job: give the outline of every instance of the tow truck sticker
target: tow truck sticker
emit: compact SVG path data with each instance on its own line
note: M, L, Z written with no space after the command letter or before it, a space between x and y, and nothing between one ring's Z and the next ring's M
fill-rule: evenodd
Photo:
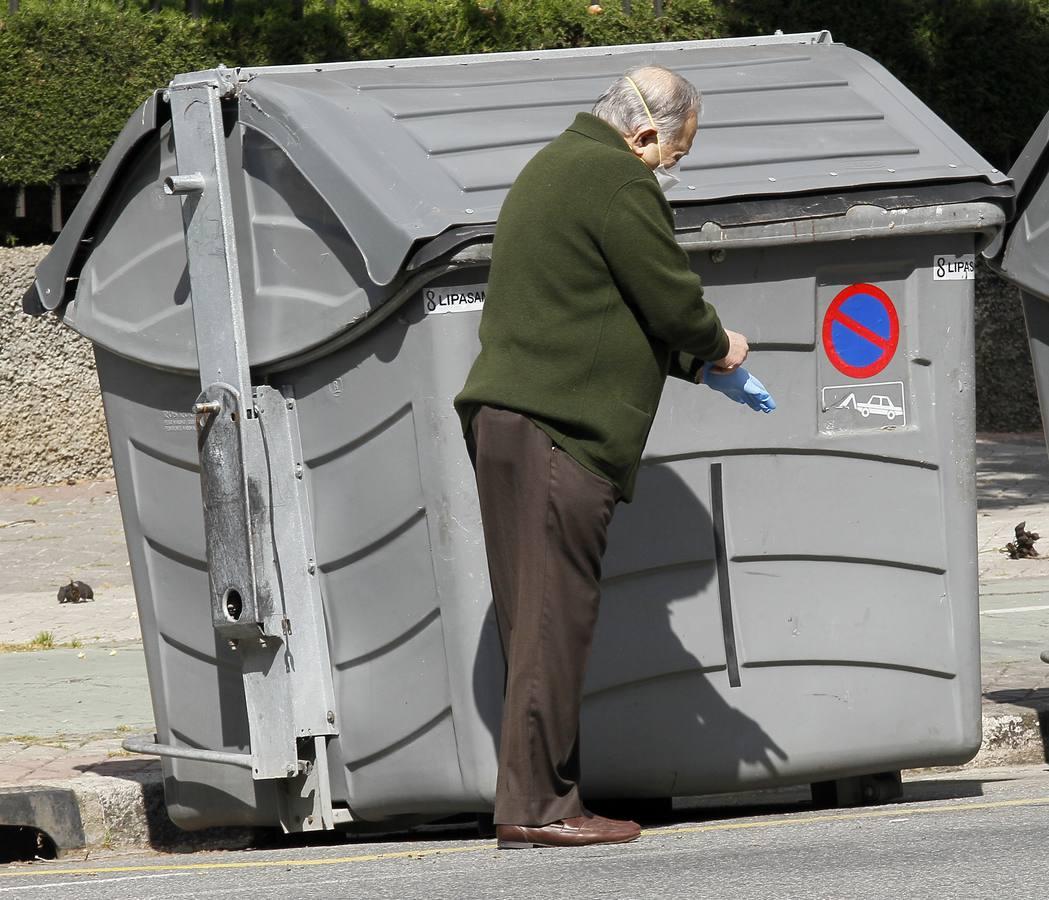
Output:
M846 431L901 428L907 425L905 387L902 381L830 386L821 389L821 431Z

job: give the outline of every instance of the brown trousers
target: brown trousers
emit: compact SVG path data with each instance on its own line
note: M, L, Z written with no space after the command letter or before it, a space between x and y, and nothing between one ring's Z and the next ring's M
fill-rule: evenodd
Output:
M494 823L536 826L583 814L579 790L579 722L584 674L598 613L601 561L616 500L614 487L553 446L549 437L524 415L482 406L473 421L471 454L475 469L496 615L507 668Z

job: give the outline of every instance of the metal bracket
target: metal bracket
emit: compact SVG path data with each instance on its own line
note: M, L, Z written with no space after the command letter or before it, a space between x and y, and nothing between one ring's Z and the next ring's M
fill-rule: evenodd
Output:
M331 797L324 747L328 736L337 734L333 683L311 537L294 402L269 386L253 387L251 383L221 100L237 94L236 72L220 69L175 78L164 97L170 103L178 173L165 179L165 193L181 198L198 360L202 391L195 405L213 625L240 658L249 726L250 754L230 754L153 744L149 753L249 766L255 779L286 779L280 800L285 808L301 809L309 796L316 827L332 827Z
M255 399L265 458L268 464L268 506L272 527L270 558L275 560L277 591L281 605L272 611L274 631L279 628L287 652L285 663L291 678L295 738L338 734L332 673L312 531L305 481L295 399L287 388L282 392L268 386L256 388Z
M213 384L229 384L237 395L240 418L251 415L245 405L251 402L251 389L233 210L226 152L226 135L221 98L231 96L229 70L216 71L174 81L165 94L170 104L178 174L167 179L165 189L181 197L201 385L205 388Z
M306 758L302 771L290 783L287 791L282 794L279 813L284 832L331 830L335 827L325 738L320 737L301 741L301 755Z

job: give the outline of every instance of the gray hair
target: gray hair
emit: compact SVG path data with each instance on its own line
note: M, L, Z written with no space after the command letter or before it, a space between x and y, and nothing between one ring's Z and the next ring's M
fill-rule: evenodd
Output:
M692 111L698 116L701 111L702 99L699 90L681 75L660 66L649 65L631 69L611 84L595 103L592 113L625 135L633 134L638 128L650 124L645 109L647 105L661 140L671 140L679 134ZM638 95L638 90L644 96L644 104ZM631 80L637 85L637 91L631 84Z

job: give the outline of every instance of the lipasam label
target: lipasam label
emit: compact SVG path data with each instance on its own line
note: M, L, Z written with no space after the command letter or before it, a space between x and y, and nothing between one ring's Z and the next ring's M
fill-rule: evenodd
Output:
M486 283L477 285L429 287L422 291L425 315L435 315L458 312L480 311L484 305L487 287Z
M933 281L975 280L975 254L965 254L963 255L935 255L933 266Z

